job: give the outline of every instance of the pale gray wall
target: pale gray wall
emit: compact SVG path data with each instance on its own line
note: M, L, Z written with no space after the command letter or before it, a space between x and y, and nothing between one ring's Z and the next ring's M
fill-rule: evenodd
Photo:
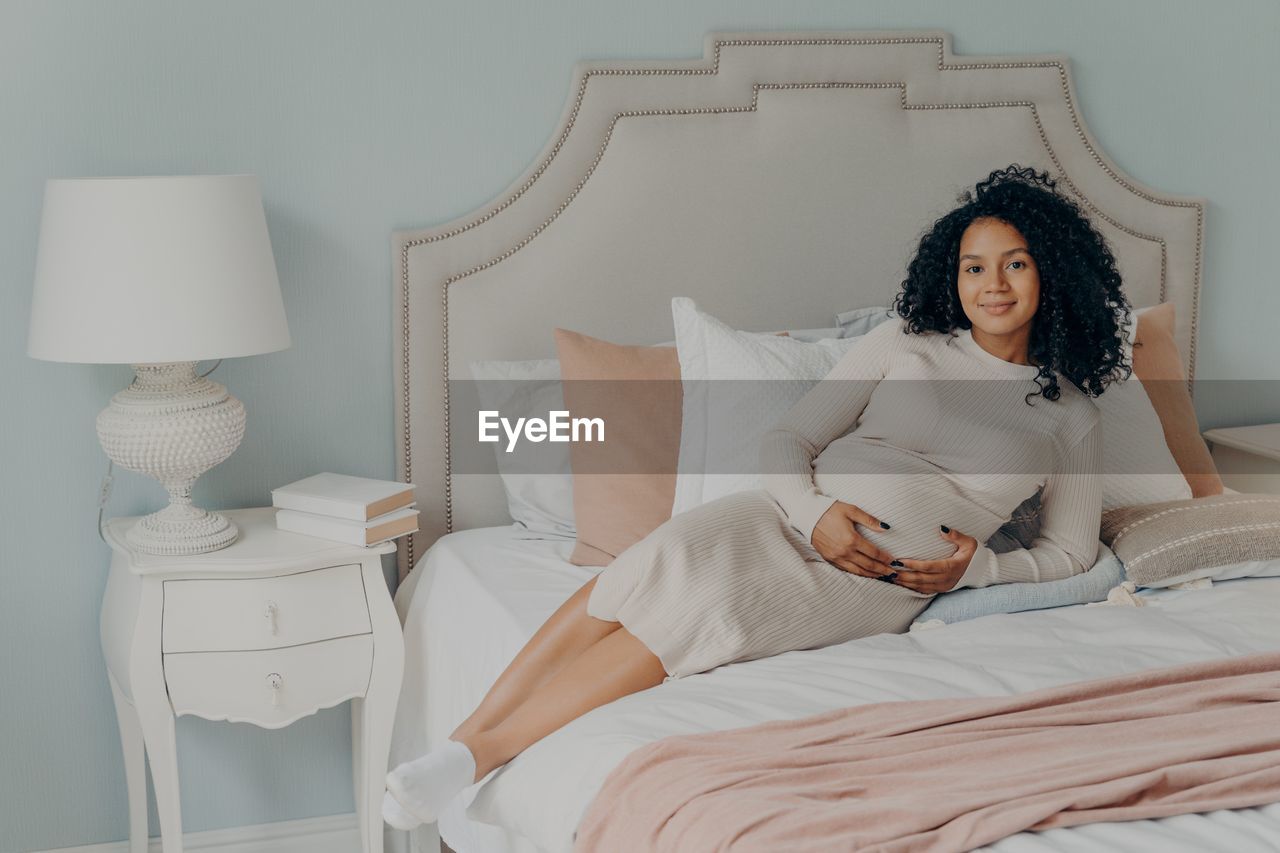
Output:
M645 0L394 2L5 0L0 9L0 437L0 845L2 853L121 839L127 832L122 765L96 627L108 556L93 529L97 488L105 462L93 431L93 416L130 377L127 367L47 364L25 358L26 328L43 183L54 176L251 172L259 174L295 346L284 353L227 362L215 375L248 405L246 440L232 459L202 479L196 497L214 508L264 504L271 487L322 469L393 477L389 234L395 228L425 225L460 215L498 193L540 151L561 112L575 59L696 57L708 30L925 27L949 30L959 53L1064 53L1071 57L1085 119L1119 166L1153 187L1210 197L1199 373L1202 378L1266 374L1257 362L1274 354L1280 290L1270 252L1280 215L1274 157L1280 149L1273 85L1280 76L1280 6L1271 2L1059 2L1052 0L805 2ZM344 705L277 732L185 718L178 724L186 828L197 830L350 811L348 712ZM111 514L134 514L160 507L160 488L127 472L119 477ZM1200 405L1207 426L1239 417ZM1254 420L1280 417L1273 400Z

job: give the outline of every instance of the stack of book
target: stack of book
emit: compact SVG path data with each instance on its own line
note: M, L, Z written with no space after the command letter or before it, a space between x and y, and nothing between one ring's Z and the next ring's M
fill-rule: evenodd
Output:
M321 473L273 490L272 495L278 529L355 545L370 546L418 531L418 512L415 507L414 485L331 473Z

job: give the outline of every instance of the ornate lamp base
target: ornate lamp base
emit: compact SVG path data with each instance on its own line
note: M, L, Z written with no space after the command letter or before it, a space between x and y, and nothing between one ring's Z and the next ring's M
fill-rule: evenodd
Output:
M169 491L170 504L162 510L140 519L126 535L126 540L140 551L157 555L184 556L218 550L233 543L239 533L233 523L221 515L195 507L191 502L191 489L200 475L229 457L244 436L245 408L223 385L195 375L195 361L178 363L133 365L137 376L130 387L113 396L110 405L97 416L97 429L104 451L118 466L154 477Z
M172 503L163 509L139 519L125 535L128 543L143 552L160 555L182 556L218 550L232 544L239 534L235 524L221 514L201 509L190 504L183 505Z

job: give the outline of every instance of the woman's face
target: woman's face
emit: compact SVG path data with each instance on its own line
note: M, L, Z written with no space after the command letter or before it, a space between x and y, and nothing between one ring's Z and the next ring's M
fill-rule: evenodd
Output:
M1039 303L1040 281L1036 264L1028 250L1026 240L1018 230L1008 223L993 218L981 218L971 223L962 235L959 252L957 285L959 298L964 311L975 330L992 337L1004 338L1028 334Z

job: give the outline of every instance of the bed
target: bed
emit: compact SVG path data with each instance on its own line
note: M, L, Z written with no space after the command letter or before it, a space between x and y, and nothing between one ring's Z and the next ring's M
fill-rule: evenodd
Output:
M1146 608L1078 606L981 618L941 628L872 637L850 643L723 667L611 703L568 725L459 798L438 823L444 840L456 851L568 851L574 827L607 774L629 751L664 736L734 728L766 720L797 718L855 704L906 699L1008 695L1077 680L1123 674L1145 668L1280 649L1280 622L1273 617L1280 599L1280 578L1251 578L1215 584L1210 590L1143 590ZM439 542L397 596L410 661L401 698L402 716L415 720L398 727L395 750L412 756L417 737L437 744L463 718L536 628L596 570L568 563L573 538L535 538L513 526L463 530ZM991 846L995 851L1151 850L1198 853L1208 850L1271 851L1280 846L1280 803L1264 807L1123 823L1104 823L1012 836ZM418 850L435 852L430 831L418 830Z
M441 741L466 715L526 639L595 569L570 564L571 537L531 533L511 524L500 479L464 447L475 424L451 415L451 401L471 361L555 357L551 329L565 327L625 344L670 340L669 300L688 295L738 329L826 327L836 312L891 299L918 233L968 184L1011 161L1050 171L1089 212L1112 245L1135 307L1170 302L1177 306L1176 338L1189 380L1194 374L1205 202L1155 191L1127 176L1105 156L1082 121L1065 57L956 57L945 32L912 32L711 34L700 61L584 63L578 67L559 127L532 166L492 203L451 223L393 235L397 475L416 485L422 529L400 546L397 603L406 633L406 671L392 759L404 760ZM568 851L575 825L606 775L629 751L666 735L723 729L882 700L1006 694L1151 667L1280 649L1280 578L1249 578L1197 590L1144 591L1150 607L1076 607L992 617L727 666L614 702L566 726L466 793L438 822L439 836L458 853ZM1273 850L1280 846L1280 806L1011 835L991 850ZM436 826L413 833L414 850L435 853Z

